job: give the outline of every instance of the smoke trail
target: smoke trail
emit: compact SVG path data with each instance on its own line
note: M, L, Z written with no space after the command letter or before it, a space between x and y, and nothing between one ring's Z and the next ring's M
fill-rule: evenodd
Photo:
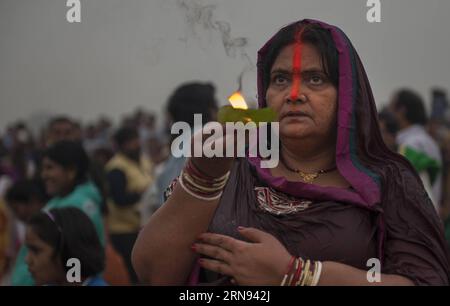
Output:
M182 10L189 30L196 38L201 39L202 35L197 31L198 27L206 31L212 31L215 33L220 35L226 55L231 58L235 58L239 55L248 61L251 66L254 66L250 59L245 50L245 48L248 44L248 39L244 37L232 37L231 32L231 26L229 22L218 20L215 19L214 12L217 5L203 4L202 1L194 0L178 0L177 4Z

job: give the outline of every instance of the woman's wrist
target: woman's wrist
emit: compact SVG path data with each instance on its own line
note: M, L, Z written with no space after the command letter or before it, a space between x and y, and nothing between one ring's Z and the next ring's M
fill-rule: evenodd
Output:
M206 201L215 201L221 198L224 189L228 181L230 171L228 171L224 174L220 176L217 176L199 168L194 162L193 159L189 159L179 177L178 181L181 187L186 193L199 200Z
M305 260L301 257L297 257L292 256L289 262L286 267L286 272L282 278L280 286L317 286L319 282L322 271L322 263L319 261Z
M233 158L219 158L215 157L211 158L203 157L192 157L190 159L192 163L199 171L205 175L213 178L217 178L221 177L230 171L232 167L234 160Z

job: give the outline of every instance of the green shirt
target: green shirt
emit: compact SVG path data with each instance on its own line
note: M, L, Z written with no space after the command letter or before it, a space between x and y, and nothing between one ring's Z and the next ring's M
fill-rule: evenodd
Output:
M105 246L105 240L103 222L101 211L101 203L102 199L100 193L95 185L91 182L86 182L86 183L78 185L70 194L64 197L56 197L51 199L43 209L48 210L56 208L73 207L78 208L88 215L95 227L101 243ZM25 246L22 246L17 257L13 272L11 281L13 286L30 286L34 285L34 281L28 270L28 267L25 261L25 258L27 254L27 250Z

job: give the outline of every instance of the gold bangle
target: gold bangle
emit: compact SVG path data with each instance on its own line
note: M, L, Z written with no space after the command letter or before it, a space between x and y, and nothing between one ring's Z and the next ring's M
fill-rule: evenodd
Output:
M300 284L304 276L305 271L305 267L306 261L302 259L301 258L302 265L302 269L298 279L295 285L296 286L300 286Z
M309 272L308 278L305 284L307 286L311 286L313 281L313 279L316 269L316 262L313 262L313 266L312 264L310 268L310 274Z
M201 170L197 166L193 161L192 157L186 164L185 169L184 167L183 171L190 175L191 178L194 179L201 184L203 183L208 185L212 185L215 187L214 185L219 184L219 185L227 181L231 173L231 171L226 172L225 174L220 177L216 178L210 176L206 174ZM187 171L187 172L184 170L191 168L192 168L192 171ZM199 173L199 175L196 174Z
M288 274L285 274L281 283L280 286L285 286L288 276Z
M194 181L191 176L183 171L182 174L183 178L192 185L201 191L206 192L217 192L223 189L224 186L212 187L213 188L202 186L200 185L195 182Z
M197 176L191 173L187 172L183 170L183 173L188 176L194 181L197 181L199 184L204 183L213 187L221 187L225 186L228 180L230 173L230 172L227 173L224 177L224 178L212 183L210 182L212 181L206 181L197 177Z
M316 269L315 274L313 280L312 286L317 286L319 282L322 270L322 264L319 260L319 262L317 262L317 271Z
M305 266L305 272L303 276L303 278L300 284L300 286L305 286L306 278L308 277L310 264L310 260L307 260Z
M231 171L229 171L220 177L216 178L214 178L207 174L196 165L192 158L190 158L188 162L189 164L190 162L190 167L194 168L194 169L202 175L210 179L203 179L195 175L198 179L203 181L207 183L211 183L209 182L211 181L215 182L223 180L227 180L230 175Z
M230 173L230 171L223 176L221 178L209 180L210 181L201 178L196 175L192 173L189 173L190 176L194 179L200 182L212 185L220 185L227 181L229 179Z
M214 201L220 199L222 196L223 192L221 192L217 195L210 197L205 197L197 194L193 191L186 187L184 183L183 182L183 176L180 176L178 182L184 191L193 197L199 200L208 201Z

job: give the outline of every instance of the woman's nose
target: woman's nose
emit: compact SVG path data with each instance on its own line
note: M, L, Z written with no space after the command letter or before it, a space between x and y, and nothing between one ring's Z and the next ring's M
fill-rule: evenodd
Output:
M287 103L304 103L307 101L307 97L305 93L305 87L300 77L298 77L293 80L288 92L285 94L287 95L286 100Z
M300 104L308 102L306 101L308 100L306 95L304 94L299 94L297 95L289 95L286 100L287 103L290 104Z

